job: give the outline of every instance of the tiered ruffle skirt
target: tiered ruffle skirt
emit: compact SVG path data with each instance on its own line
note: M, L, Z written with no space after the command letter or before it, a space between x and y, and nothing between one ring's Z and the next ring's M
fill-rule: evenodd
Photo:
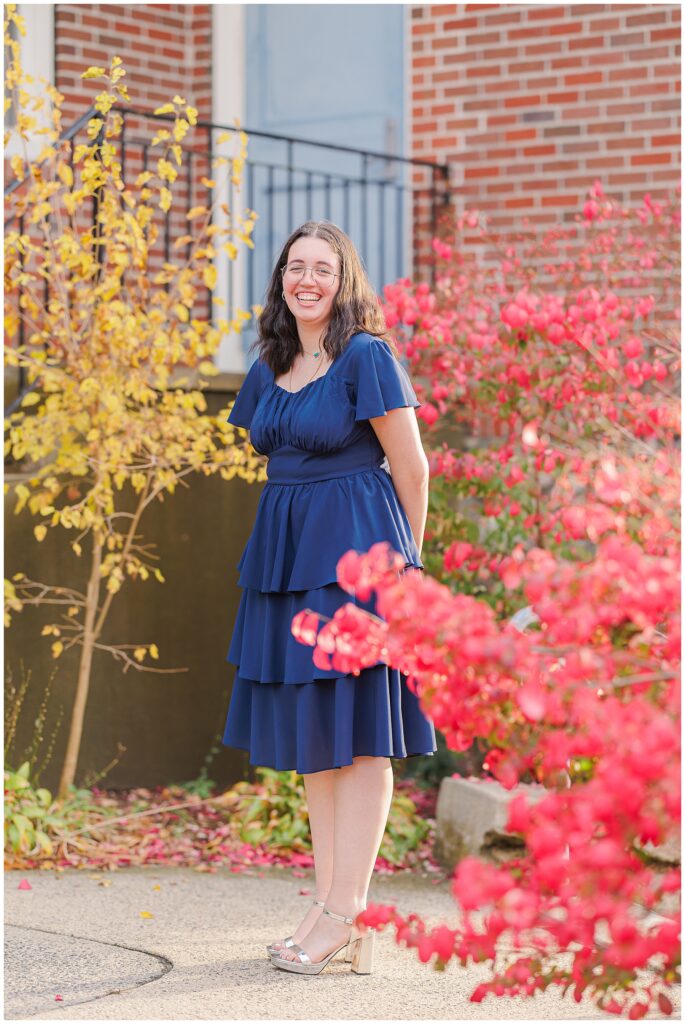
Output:
M373 468L338 478L298 484L268 483L262 493L253 530L239 562L241 597L227 658L237 668L222 743L248 751L250 763L304 774L350 765L355 756L405 757L432 754L436 749L434 728L402 673L382 663L363 669L358 676L319 669L312 661L313 648L299 643L291 633L292 618L305 607L329 617L348 601L375 613L375 596L367 604L344 592L336 583L336 562L349 549L364 551L383 539L405 557L405 566L423 566L390 477L383 469Z

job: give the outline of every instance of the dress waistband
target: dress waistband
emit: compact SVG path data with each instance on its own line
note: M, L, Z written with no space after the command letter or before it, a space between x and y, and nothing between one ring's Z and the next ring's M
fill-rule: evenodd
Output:
M293 484L332 479L366 471L373 471L381 468L381 462L371 457L369 452L351 447L328 453L313 453L289 446L285 446L271 453L267 465L267 482Z

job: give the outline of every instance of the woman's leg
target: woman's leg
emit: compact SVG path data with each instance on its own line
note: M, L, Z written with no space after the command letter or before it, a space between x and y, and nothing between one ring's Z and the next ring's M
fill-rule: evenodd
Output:
M333 869L334 796L333 787L336 770L328 770L303 775L308 810L315 866L316 900L326 900L330 888ZM292 934L295 942L300 943L321 914L322 909L312 903L302 921ZM274 946L278 948L280 943L276 942Z
M335 913L354 917L365 907L368 889L379 848L383 837L392 798L393 786L392 766L389 758L365 756L353 758L353 764L330 772L333 776L333 802L334 812L332 881L326 900L327 908ZM313 961L320 960L334 948L346 940L351 928L322 914L300 944ZM295 954L286 950L282 954L296 960Z

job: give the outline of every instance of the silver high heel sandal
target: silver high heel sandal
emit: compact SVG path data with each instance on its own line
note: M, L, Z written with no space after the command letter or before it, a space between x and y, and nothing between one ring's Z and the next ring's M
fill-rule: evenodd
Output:
M318 974L340 953L344 950L352 956L346 955L345 960L351 963L351 970L355 973L368 975L372 972L375 934L375 929L370 929L363 934L351 938L326 956L320 961L312 962L307 953L296 943L291 944L290 948L296 953L298 960L290 960L279 955L272 958L272 964L280 968L294 973L312 975ZM323 913L334 919L346 924L353 925L355 918L336 914L324 907Z
M292 936L289 936L279 943L278 948L275 948L275 944L270 944L266 946L267 952L269 957L278 956L283 948L289 948L296 945ZM313 904L317 906L324 907L326 901L314 899Z

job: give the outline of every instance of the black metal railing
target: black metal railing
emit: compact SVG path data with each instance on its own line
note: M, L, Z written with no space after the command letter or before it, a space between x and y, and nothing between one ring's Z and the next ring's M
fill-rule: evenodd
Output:
M251 236L255 248L245 247L235 261L226 259L214 290L206 292L206 313L211 316L213 296L218 294L226 304L220 315L232 320L238 308L249 309L260 303L276 257L288 235L302 220L324 218L333 220L354 239L372 283L380 291L386 283L412 273L412 248L415 223L435 235L440 214L450 201L448 165L364 149L198 120L182 141L183 159L172 189L175 198L168 212L155 211L160 224L159 259L170 262L174 238L190 232L185 215L197 203L210 206L215 198L213 159L220 154L217 138L224 133L246 132L249 142L238 198L230 177L224 197L229 212L238 204L259 214ZM112 107L123 118L119 137L108 141L115 145L125 181L150 168L162 150L152 145L153 134L167 123L173 126L174 116L117 105ZM60 140L75 143L90 119L102 116L92 107L65 132ZM23 183L15 179L4 189L6 197ZM98 199L93 200L93 224L97 220ZM433 282L432 261L426 270ZM101 145L105 136L102 131L97 140ZM23 231L23 217L19 219L19 229ZM19 340L24 340L23 321Z

